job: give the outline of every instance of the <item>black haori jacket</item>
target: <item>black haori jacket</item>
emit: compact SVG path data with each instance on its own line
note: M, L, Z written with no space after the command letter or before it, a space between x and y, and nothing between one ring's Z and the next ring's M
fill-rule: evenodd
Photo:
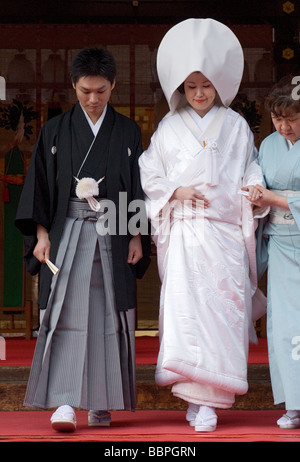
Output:
M32 254L36 241L36 224L44 226L49 232L51 247L50 261L55 261L66 218L71 189L74 182L74 175L87 151L94 137L79 103L71 110L50 120L43 126L34 149L19 203L15 223L24 236L26 269L32 274L37 274L40 270L40 286L38 302L41 309L46 309L53 274L45 264L41 264ZM142 151L141 134L139 127L133 121L118 113L109 104L105 117L92 149L82 171L83 177L85 166L88 170L90 161L90 171L94 169L97 181L103 173L97 164L101 152L106 157L105 170L106 189L107 199L114 202L116 211L116 234L111 236L114 284L117 308L121 311L136 308L136 278L142 278L150 262L150 233L142 235L143 257L135 266L127 263L128 245L131 238L129 231L120 233L118 224L120 216L119 205L120 192L126 193L127 205L134 200L144 200L140 182L138 159Z

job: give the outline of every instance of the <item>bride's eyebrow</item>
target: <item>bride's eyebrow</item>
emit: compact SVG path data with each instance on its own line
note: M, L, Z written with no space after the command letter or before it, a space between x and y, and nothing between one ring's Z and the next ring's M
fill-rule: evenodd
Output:
M187 80L186 83L189 84L196 84L196 82L195 81ZM211 81L207 80L199 83L204 84L211 83L209 82Z

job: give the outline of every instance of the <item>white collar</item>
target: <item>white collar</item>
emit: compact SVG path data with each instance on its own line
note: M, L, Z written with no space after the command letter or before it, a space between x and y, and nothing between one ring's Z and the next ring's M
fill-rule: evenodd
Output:
M106 105L101 115L95 124L92 121L84 109L81 107L84 113L92 131L93 131L94 136L96 137L101 126L103 121L106 114L107 109L107 105Z
M187 109L189 113L193 118L202 131L204 131L218 110L220 108L216 105L214 105L207 114L203 117L202 117L189 105L187 105L186 109Z

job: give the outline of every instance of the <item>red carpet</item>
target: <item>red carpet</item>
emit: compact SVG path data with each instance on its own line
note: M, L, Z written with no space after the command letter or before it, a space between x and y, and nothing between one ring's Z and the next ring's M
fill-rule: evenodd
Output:
M87 411L77 411L77 428L75 433L56 433L49 425L51 411L0 412L0 442L30 442L34 441L47 442L102 442L105 448L110 449L113 442L125 443L132 442L146 442L150 443L165 442L189 443L190 447L199 442L300 442L300 429L292 430L280 430L276 424L276 421L283 411L236 411L224 410L218 412L218 426L215 432L209 433L198 433L185 422L185 411L138 411L134 413L123 411L116 411L112 413L112 427L87 427ZM129 445L125 447L136 447L133 445Z
M144 458L154 455L149 453L151 447L162 448L191 448L201 455L198 443L203 442L300 442L300 429L292 430L282 430L276 425L276 421L284 412L279 410L259 411L222 410L217 412L219 417L217 431L210 433L198 433L185 422L185 411L156 410L131 412L123 411L113 411L111 427L101 428L87 426L87 411L77 411L77 430L73 433L58 433L51 429L50 424L51 411L15 411L0 412L0 442L101 442L100 451L107 456L112 449L119 450L123 448L138 448ZM22 338L8 338L6 342L6 360L0 361L0 366L30 366L36 341L33 339L29 341ZM155 364L158 350L158 337L136 337L137 355L137 364ZM249 363L264 364L268 363L266 339L260 339L258 345L251 345L249 357Z
M0 361L0 366L30 366L36 342L36 339L27 340L23 338L6 338L6 361ZM139 365L143 365L156 364L159 345L159 341L158 337L146 336L136 337L136 363ZM251 345L249 353L249 364L268 364L267 343L266 338L260 338L258 345Z

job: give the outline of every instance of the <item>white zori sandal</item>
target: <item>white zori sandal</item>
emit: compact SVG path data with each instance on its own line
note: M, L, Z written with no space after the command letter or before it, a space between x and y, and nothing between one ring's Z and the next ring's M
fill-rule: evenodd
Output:
M290 413L290 415L288 414L289 410L287 413L283 415L280 419L277 420L277 425L282 429L295 429L300 428L300 413Z
M52 428L57 431L67 432L71 432L75 430L76 428L76 418L75 413L72 407L68 405L63 405L58 408L52 415L50 420Z
M214 408L213 408L206 406L200 406L200 408L195 420L195 431L200 432L211 432L216 430L217 422L217 416L215 412Z
M192 403L189 403L189 404L186 415L186 419L190 426L195 426L195 423L196 417L199 411L200 406L196 404Z
M99 411L90 410L88 414L88 426L110 426L111 421L111 417L110 412L106 411L103 411L99 410Z

